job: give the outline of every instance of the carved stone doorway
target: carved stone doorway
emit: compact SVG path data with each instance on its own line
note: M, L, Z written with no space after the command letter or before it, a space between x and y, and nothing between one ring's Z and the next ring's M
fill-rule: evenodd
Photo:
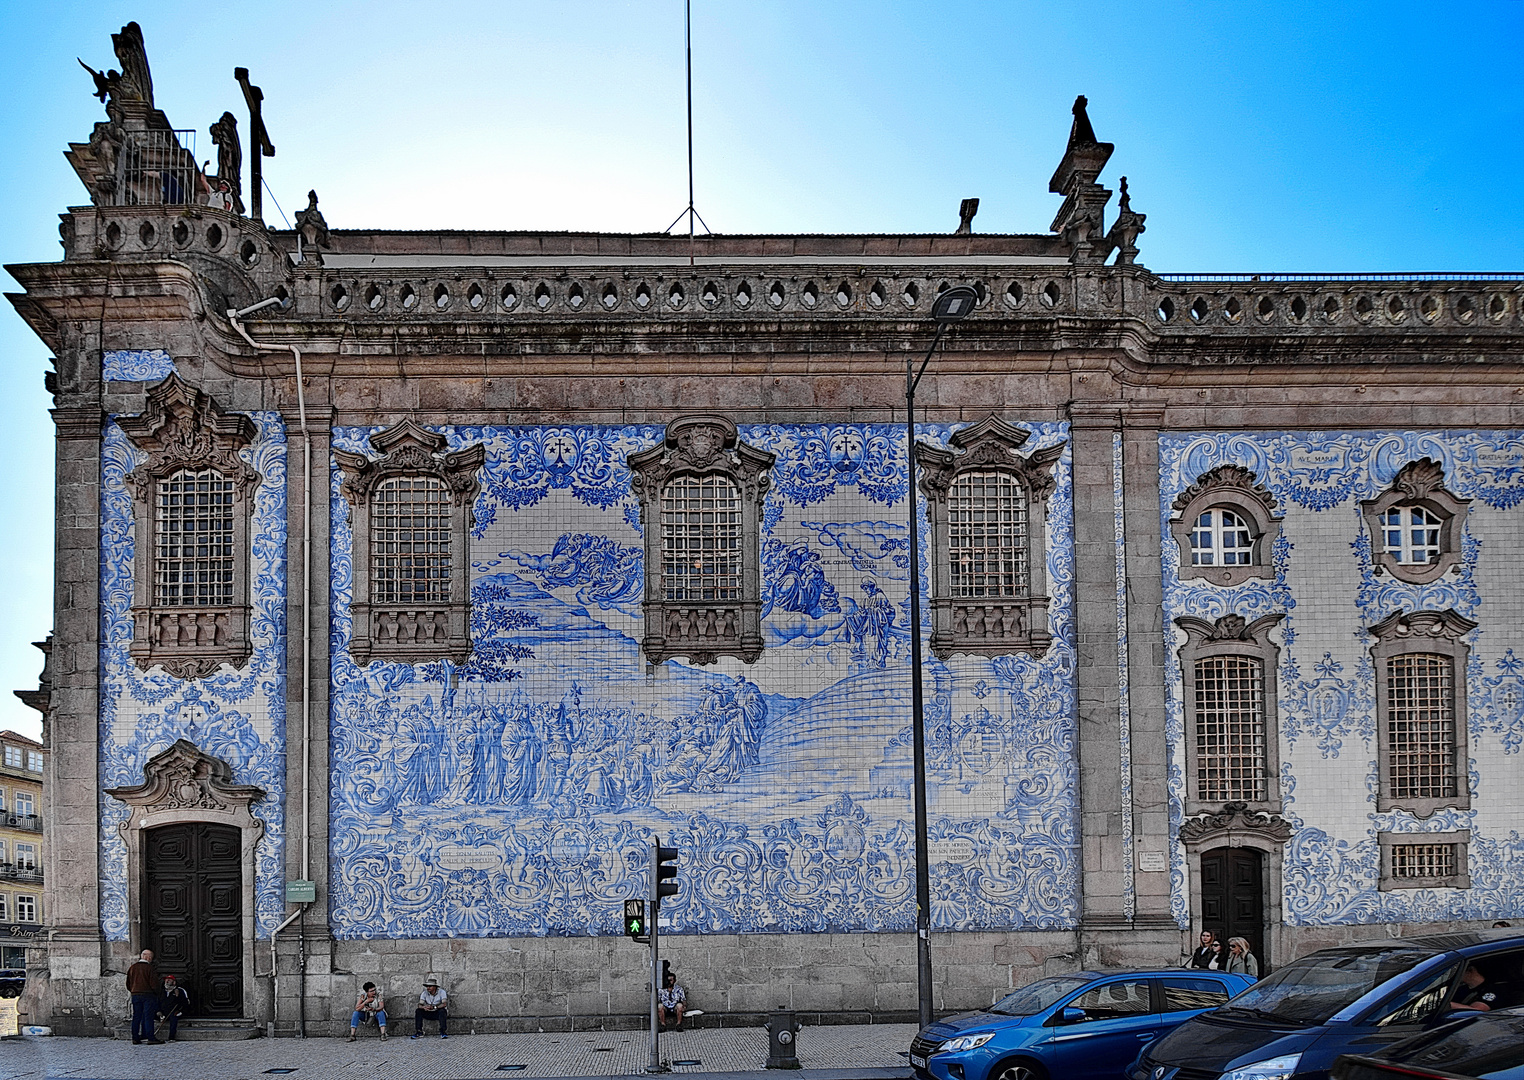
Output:
M1229 847L1205 851L1200 854L1201 928L1214 930L1222 941L1237 936L1248 940L1253 954L1260 962L1262 975L1266 970L1263 857L1260 851L1246 847Z
M201 822L161 826L144 832L144 946L154 951L160 974L175 974L190 994L190 1014L214 1017L241 1017L243 1004L241 831L233 826Z

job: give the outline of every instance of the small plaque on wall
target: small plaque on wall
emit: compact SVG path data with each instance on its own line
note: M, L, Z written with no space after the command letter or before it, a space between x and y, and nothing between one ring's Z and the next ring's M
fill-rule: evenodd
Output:
M287 880L286 885L286 903L310 903L315 902L315 882L308 880Z
M1152 851L1142 851L1138 853L1138 871L1145 873L1158 873L1167 872L1168 864L1165 852L1154 850Z

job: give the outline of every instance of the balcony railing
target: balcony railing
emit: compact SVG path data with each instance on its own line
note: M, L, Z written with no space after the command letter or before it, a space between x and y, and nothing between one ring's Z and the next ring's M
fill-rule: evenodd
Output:
M10 828L38 832L42 832L42 820L41 815L21 813L0 813L0 825Z
M204 180L195 160L194 130L149 130L128 133L119 156L116 195L116 205L170 204L181 205L200 202L204 193Z
M18 866L12 863L0 863L0 879L27 882L41 882L43 878L43 870L41 866Z

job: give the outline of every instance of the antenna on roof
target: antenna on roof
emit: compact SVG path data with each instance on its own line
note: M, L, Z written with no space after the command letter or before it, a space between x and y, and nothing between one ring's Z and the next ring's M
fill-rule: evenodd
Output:
M711 231L696 210L694 200L693 159L692 90L691 33L691 0L685 0L685 39L687 106L687 127L688 203L686 207L665 230L668 234L687 215L689 223L690 251L690 265L694 264L692 244L695 234L694 223L702 224L708 235Z

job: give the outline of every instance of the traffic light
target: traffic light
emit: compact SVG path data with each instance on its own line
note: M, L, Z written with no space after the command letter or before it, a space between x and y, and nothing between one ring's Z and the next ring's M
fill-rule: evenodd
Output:
M653 845L652 867L653 901L658 906L663 897L676 895L680 889L674 880L677 875L676 861L679 854L678 849L662 846L658 839Z
M625 903L624 928L627 936L638 941L645 941L649 940L646 916L645 901L638 899L627 899Z

